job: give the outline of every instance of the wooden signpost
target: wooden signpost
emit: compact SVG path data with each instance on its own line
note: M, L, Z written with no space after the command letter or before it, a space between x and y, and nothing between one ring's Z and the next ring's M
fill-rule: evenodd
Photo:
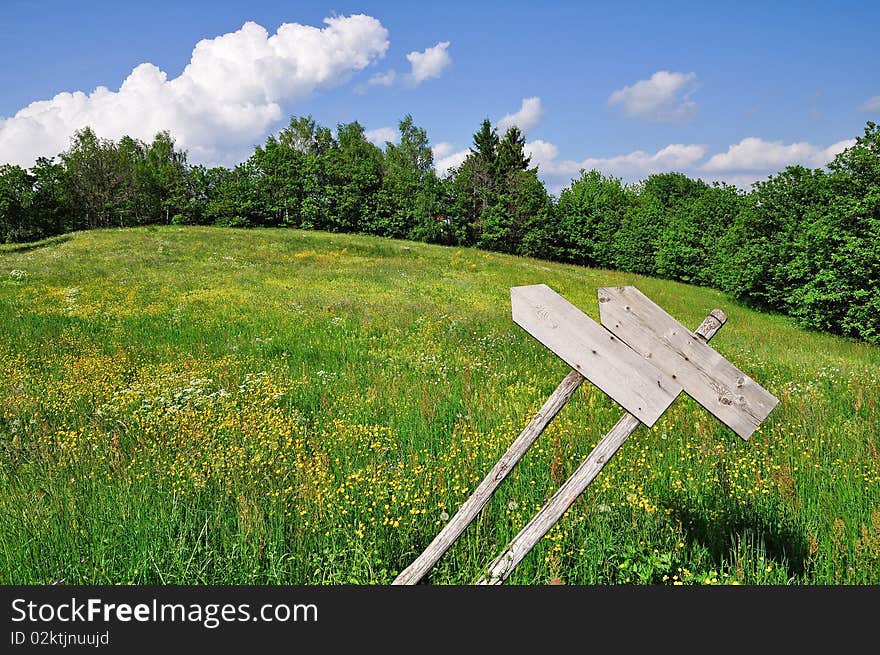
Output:
M634 287L599 288L601 326L544 284L511 288L513 320L573 368L473 493L420 556L392 582L397 585L417 583L456 540L488 502L495 490L586 378L619 403L626 412L564 484L488 568L477 584L500 584L559 519L642 422L651 427L683 390L741 437L747 439L779 401L715 351L707 343L728 319L721 310L713 309L696 331L692 333Z
M648 361L546 285L536 285L511 288L512 319L516 323L617 402L626 410L651 427L682 390L682 386L668 375L657 369Z
M668 374L681 384L689 395L744 439L748 439L757 427L776 405L778 400L730 363L702 340L698 338L636 288L630 287L599 288L599 309L602 324L655 366Z

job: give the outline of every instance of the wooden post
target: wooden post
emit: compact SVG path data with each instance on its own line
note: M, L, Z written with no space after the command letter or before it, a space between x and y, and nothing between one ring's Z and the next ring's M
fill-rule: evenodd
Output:
M460 508L420 556L393 581L393 585L415 585L451 546L486 505L494 492L515 465L524 455L537 438L567 402L585 379L580 373L572 369L547 400L529 424L519 435L465 503Z
M639 425L641 421L627 412L603 438L586 459L528 524L519 533L510 543L505 550L488 568L487 573L476 583L480 585L494 585L501 584L544 535L560 520L563 515ZM712 338L728 319L721 309L715 309L706 318L694 334L706 342Z

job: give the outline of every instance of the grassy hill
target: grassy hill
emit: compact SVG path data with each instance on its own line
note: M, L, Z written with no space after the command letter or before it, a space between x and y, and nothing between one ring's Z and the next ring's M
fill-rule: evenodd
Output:
M598 320L597 286L634 284L685 324L695 328L710 309L720 306L730 317L712 345L781 400L752 441L743 442L688 398L682 396L652 430L642 426L509 581L537 585L557 577L568 583L880 583L880 348L797 329L784 317L753 312L710 290L633 275L379 238L294 231L165 227L80 233L28 248L0 247L0 583L272 584L387 583L430 541L568 371L565 365L510 321L509 286L545 282ZM439 584L471 582L618 419L621 409L590 385L585 383L458 544L438 563L427 580Z

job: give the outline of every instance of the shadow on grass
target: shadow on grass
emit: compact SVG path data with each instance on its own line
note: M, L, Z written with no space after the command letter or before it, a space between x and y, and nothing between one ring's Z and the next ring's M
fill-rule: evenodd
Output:
M725 561L729 563L734 550L740 547L764 546L765 556L786 567L789 577L801 577L807 570L809 558L809 542L805 528L774 510L751 503L735 507L729 499L715 499L699 504L683 504L681 498L671 497L664 500L664 506L671 510L685 531L687 539L706 548L719 566Z
M65 234L37 241L14 244L5 244L0 247L0 253L19 253L26 252L42 248L56 246L71 240L72 236L68 234Z

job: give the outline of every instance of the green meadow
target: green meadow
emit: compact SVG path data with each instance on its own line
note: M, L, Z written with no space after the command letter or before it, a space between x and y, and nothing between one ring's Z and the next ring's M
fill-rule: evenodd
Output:
M589 488L508 580L512 584L880 584L880 347L799 329L786 317L753 311L717 291L656 279L477 251L362 236L270 229L246 230L168 226L83 232L32 244L0 247L0 584L387 584L416 557L461 504L568 371L568 367L510 320L509 286L546 283L598 320L597 287L633 284L692 329L716 306L730 317L711 345L780 399L780 404L747 443L683 395L651 429L641 426ZM424 580L430 584L470 584L585 457L623 410L587 382L511 474L481 515Z

